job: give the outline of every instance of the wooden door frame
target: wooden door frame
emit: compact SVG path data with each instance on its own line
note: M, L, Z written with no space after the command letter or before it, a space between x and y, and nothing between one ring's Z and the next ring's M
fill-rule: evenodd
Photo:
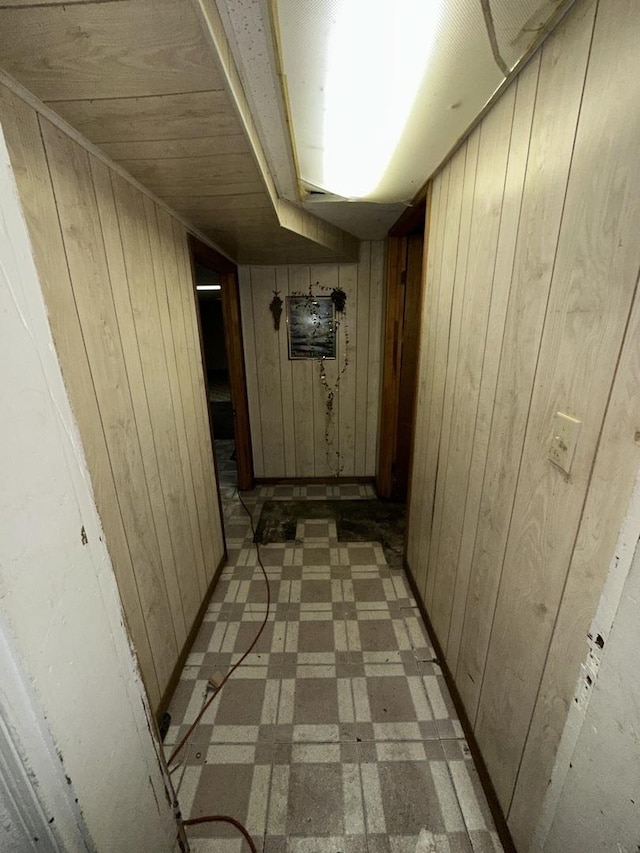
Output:
M238 477L238 490L252 489L255 481L254 474L242 332L237 265L190 233L189 242L192 266L197 262L220 274L222 287L221 292L225 345L227 357L233 413L237 471ZM206 379L206 367L201 319L198 306L198 321L203 369ZM196 303L198 299L194 268L193 273L193 283ZM207 401L212 439L214 434L209 405Z
M430 215L431 190L429 182L389 232L387 243L387 277L383 350L383 363L378 464L376 476L376 490L379 497L391 499L394 495L394 469L398 436L398 424L402 354L404 314L404 291L406 276L408 237L422 230L424 243L421 276L424 284ZM413 411L408 490L410 485L416 417L416 400L414 399Z

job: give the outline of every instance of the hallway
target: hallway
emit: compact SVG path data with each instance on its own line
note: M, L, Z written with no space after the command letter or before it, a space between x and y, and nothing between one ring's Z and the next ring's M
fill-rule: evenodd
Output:
M413 598L402 575L389 569L380 544L338 542L334 522L313 520L299 523L295 541L259 546L272 590L270 618L258 645L214 701L177 760L173 778L185 818L221 812L241 820L264 853L414 853L421 827L433 832L437 853L491 852L501 849L469 752ZM172 721L164 746L169 755L203 704L208 677L223 674L249 645L264 615L265 590L248 519L229 481L231 442L223 442L218 454L229 562L224 570L170 706ZM242 496L257 522L265 499L373 498L371 486L316 486L264 486ZM247 848L233 828L218 823L188 828L193 852L239 853Z

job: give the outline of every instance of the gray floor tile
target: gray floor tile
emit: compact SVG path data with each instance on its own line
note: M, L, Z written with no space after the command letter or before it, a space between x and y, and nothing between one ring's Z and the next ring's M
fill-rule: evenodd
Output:
M260 548L273 594L269 620L255 648L211 705L181 755L172 777L185 816L225 811L244 822L262 853L413 853L421 828L432 831L437 853L495 853L501 849L480 783L431 644L403 575L388 567L379 543L337 543L334 523L316 519L298 523L299 540ZM234 495L235 473L228 442L219 458L230 557L169 707L172 719L165 746L167 754L183 735L205 701L209 677L221 678L250 645L266 611L266 591L247 516ZM264 499L371 498L370 486L314 485L260 487L245 498L257 521ZM242 853L244 844L231 826L208 824L188 829L194 853Z

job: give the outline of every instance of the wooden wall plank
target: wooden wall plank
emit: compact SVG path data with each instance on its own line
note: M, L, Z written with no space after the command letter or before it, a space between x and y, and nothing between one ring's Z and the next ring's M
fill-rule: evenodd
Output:
M356 383L357 363L356 359L358 296L357 278L358 274L357 264L345 264L338 267L338 285L347 295L344 315L336 314L338 329L337 351L338 355L338 368L341 373L338 389L339 398L338 431L339 470L341 475L347 477L355 477L355 436L356 414Z
M397 417L397 433L398 437L393 475L395 493L404 499L407 494L414 425L415 399L421 328L420 324L421 314L418 309L422 301L424 245L424 215L420 232L410 234L407 239L405 296L403 310L402 361L400 369L399 394ZM384 415L384 398L380 407L380 429L377 482L380 482L383 462L382 451ZM391 284L387 280L387 294Z
M156 207L156 212L165 284L164 300L166 304L166 318L169 324L165 332L165 340L169 340L175 362L175 376L176 386L172 391L177 408L176 417L187 499L197 560L199 551L202 556L201 572L205 585L209 575L206 554L213 548L212 532L208 524L208 514L203 515L198 497L202 490L202 473L199 458L194 448L192 422L189 416L189 383L184 381L187 361L186 346L181 319L181 312L176 304L176 294L179 278L171 217L162 209Z
M449 333L450 314L452 301L452 289L442 285L442 258L444 246L446 214L448 204L451 163L442 169L439 215L436 221L436 241L433 257L433 274L438 283L437 290L437 298L432 305L433 319L433 342L429 352L430 388L428 425L426 430L425 474L424 486L426 498L426 516L428 520L428 527L422 533L421 561L425 562L425 580L424 591L425 601L430 603L433 593L434 573L429 563L430 544L433 533L432 523L437 483L437 468L442 424L441 420L444 392L445 367Z
M251 273L250 268L242 268L238 270L245 361L247 382L247 390L252 440L254 471L256 477L264 477L264 459L262 445L262 433L260 417L260 396L254 329L254 318Z
M76 140L1 86L3 130L11 144L51 320L52 330L86 452L94 491L126 616L153 707L158 708L224 550L222 530L208 426L192 277L188 262L186 235L175 219ZM182 390L191 386L192 418ZM182 330L182 346L175 338L174 314ZM179 312L170 303L169 291L176 293Z
M362 255L364 263L240 267L242 321L247 369L247 384L256 477L291 478L374 476L376 461L378 428L382 308L384 280L384 244L380 242L365 245ZM287 296L314 294L327 297L340 285L347 295L345 316L339 319L337 360L325 360L326 386L321 383L319 360L288 360ZM268 307L276 287L281 291L284 312L279 332L274 330ZM333 396L330 413L326 402L330 392ZM347 332L350 341L345 365Z
M455 383L450 448L444 473L444 497L442 531L435 565L429 568L429 580L433 579L433 595L431 602L435 629L445 644L448 631L464 516L465 501L469 480L469 472L477 419L478 404L485 352L500 223L503 206L507 164L514 109L515 91L511 86L481 125L467 268L471 282L466 286L460 333L466 344L459 354Z
M422 349L407 553L410 569L424 590L424 547L431 546L427 606L489 770L519 849L530 847L582 659L586 653L584 636L595 609L638 464L635 423L637 419L637 285L640 255L632 236L639 224L640 168L634 154L636 85L630 85L621 98L614 93L620 79L639 79L631 35L638 26L638 9L628 0L588 0L577 5L479 125L481 140L509 98L516 101L503 201L496 204L501 220L496 242L467 235L461 220L458 251L469 251L463 322L458 335L457 282L450 322L444 322L448 261L438 259L450 255L452 182L446 203L439 183L447 168L434 181L430 249L437 252L427 265L426 322ZM583 422L571 476L564 476L547 459L554 412L565 411ZM444 408L440 406L441 335L447 333L457 378L447 442L450 378L445 375ZM481 153L473 207L488 193L501 193L505 170L491 167L483 180ZM437 544L437 531L440 499L442 503L442 534ZM433 452L439 429L441 453L437 465Z
M357 271L357 286L355 328L355 338L357 342L354 352L355 372L356 376L354 438L354 475L363 476L366 469L366 404L368 393L368 361L371 260L371 242L362 240ZM350 316L353 322L354 314L352 310Z
M264 460L264 477L282 476L285 469L285 452L282 411L282 393L280 367L280 347L279 334L274 329L269 307L276 285L275 268L254 267L251 274L254 326L253 330L257 357L259 361L259 414L261 425L262 445Z
M166 212L158 210L158 219L164 250L165 279L167 288L166 293L180 385L182 408L185 425L190 468L193 481L193 490L199 526L206 578L208 582L219 558L220 549L215 522L212 518L205 481L205 471L198 426L198 418L194 394L192 356L187 340L182 293L183 288L193 286L185 278L186 273L183 261L183 251L184 233L175 227L174 221Z
M383 328L384 347L382 361L382 403L380 415L384 427L380 434L379 447L379 471L376 477L376 489L379 495L390 498L393 493L395 477L394 464L398 430L398 412L400 393L400 373L403 362L404 324L404 308L406 297L407 237L390 237L387 243L386 288Z
M302 360L291 362L294 399L296 404L294 408L294 430L296 442L296 462L297 466L296 475L300 477L311 477L316 476L314 447L315 433L313 399L313 383L316 379L315 365L312 361ZM308 293L311 282L311 274L309 266L295 266L289 268L289 293L298 295Z
M382 321L385 287L385 244L381 241L374 241L371 245L370 285L369 294L370 305L369 316L370 329L368 347L367 420L365 469L366 476L373 476L376 472L378 449L381 377L382 367Z
M34 7L30 9L0 9L0 48L5 69L42 100L69 99L96 99L123 96L138 97L173 92L192 92L221 87L221 79L212 62L209 50L190 3L186 0L124 0L124 2ZM76 48L80 39L81 49Z
M184 560L183 567L192 569L183 582L193 584L197 578L198 586L197 608L205 596L208 586L193 487L191 468L183 411L179 376L167 299L167 286L165 266L165 247L161 238L157 214L157 206L146 196L143 200L151 252L161 333L168 379L168 396L174 428L169 423L169 443L178 454L166 470L167 475L172 473L176 481L165 489L168 510L173 513L172 524L184 524L184 530L178 529L178 533L186 537L190 531L191 544L185 542L180 550ZM178 498L181 507L176 511L173 505ZM188 560L193 556L194 563L189 567ZM187 621L193 623L194 613Z
M439 372L443 395L441 415L441 432L439 444L433 451L437 456L438 468L446 473L449 452L452 414L455 386L455 377L465 281L465 271L458 277L457 272L458 240L461 221L466 155L466 142L451 160L447 206L444 218L444 231L440 277L440 291L451 294L449 319L443 318L443 325L448 326L448 334L436 356L434 371ZM428 582L434 585L438 569L438 558L445 490L445 478L440 483L436 480L433 506L431 538L427 555L427 572Z
M461 538L455 578L455 588L448 590L452 600L446 603L451 612L445 645L447 658L453 671L456 670L472 560L484 480L489 438L495 403L496 389L506 314L508 306L528 156L540 58L537 53L516 82L515 105L497 250L482 375Z
M2 115L3 130L9 149L33 246L35 259L48 308L49 318L65 381L75 413L92 479L92 484L103 527L108 534L108 545L125 611L128 626L135 643L137 655L151 703L155 706L161 694L153 653L133 562L138 555L130 550L112 469L68 269L47 162L36 113L6 88L0 85L0 111Z
M336 360L325 360L322 365L319 360L313 363L313 378L312 382L314 422L314 468L316 476L326 477L335 476L339 469L339 422L340 398L336 384L336 380L342 368L344 355L338 352ZM313 295L328 296L333 289L339 286L339 270L336 264L310 266L311 287ZM326 385L320 381L321 367L325 367ZM329 395L333 395L330 403Z
M176 632L179 650L186 639L189 607L192 597L190 585L182 591L176 556L179 552L169 520L164 489L163 470L167 451L160 446L161 419L165 418L169 403L162 393L160 405L155 395L160 391L161 380L168 382L156 350L157 342L155 335L159 320L156 316L149 320L147 313L152 311L155 290L142 197L123 179L112 175L113 195L117 220L108 223L114 234L104 238L112 276L115 302L124 354L127 363L145 473ZM105 190L103 209L106 223L107 196Z
M638 389L640 385L640 300L638 292L640 253L636 236L640 225L640 166L635 143L639 130L639 117L636 109L640 63L633 36L640 25L640 10L636 3L614 1L598 9L567 197L556 275L597 286L599 303L619 300L635 286L634 303L620 356L567 580L508 819L516 840L531 836L537 810L528 815L524 803L541 803L553 766L553 760L575 684L579 663L586 655L585 635L596 610L640 460L640 447L636 439L640 414ZM598 383L599 375L589 375L590 365L586 363L583 388ZM633 81L633 85L620 92L619 80ZM594 319L599 306L593 305Z
M640 385L640 300L637 287L634 303L617 372L600 439L589 490L549 651L508 815L508 824L516 844L523 844L533 837L554 767L555 758L574 693L580 666L588 656L587 636L597 609L615 550L621 523L630 501L640 463L640 445L635 439L640 418L640 398L637 392Z
M288 339L286 335L278 335L282 412L284 457L284 469L286 477L295 477L297 469L297 448L296 444L294 411L297 403L294 398L293 387L292 364L288 356ZM276 281L275 286L282 301L282 315L280 320L281 328L286 328L286 302L289 291L289 269L285 267L276 269Z
M455 397L455 380L458 362L459 349L461 345L461 326L467 286L472 286L471 277L467 276L468 257L480 137L480 131L478 127L466 141L464 148L465 161L459 224L457 232L458 240L455 262L454 292L451 315L449 353L447 368L443 414L443 436L442 445L448 455L451 439L453 408ZM444 489L441 489L440 524L442 516L442 505L444 501ZM446 473L446 457L443 469Z
M149 480L151 451L148 444L152 428L145 433L139 409L141 388L134 385L133 372L125 368L130 354L124 341L125 329L118 311L117 283L112 276L105 249L118 234L108 230L98 210L88 154L47 121L41 118L40 124L50 169L76 303L91 367L96 397L100 408L118 495L129 530L128 539L137 546L134 564L160 683L163 688L168 681L177 652L187 635L174 561L162 558L163 537L158 529L160 500L154 494ZM173 621L173 633L167 631L167 620ZM103 302L97 296L101 290Z
M602 127L591 109L580 122L568 188L551 291L504 565L479 708L477 730L501 800L508 807L565 581L605 409L636 282L639 259L625 252L631 270L618 269L619 279L611 274L617 257L609 241L618 228L615 244L627 245L637 225L628 196L629 183L617 190L622 158L630 178L638 176L636 158L624 146L627 136L621 136L611 148L599 147L589 120ZM584 422L571 474L567 481L546 459L553 415L559 410L573 414ZM495 714L501 715L510 729L510 741L497 743L494 729ZM595 9L593 4L582 20L584 42L589 45ZM508 671L499 663L508 647L511 661ZM499 697L496 682L498 665L501 669ZM606 268L606 287L601 276Z
M407 558L418 589L424 592L427 574L427 560L423 559L424 549L424 537L430 534L430 512L427 508L433 499L426 487L427 441L433 374L433 353L435 346L435 309L437 304L439 280L434 274L438 229L434 226L440 215L440 205L442 194L442 172L433 179L431 193L431 226L425 242L426 264L423 264L425 279L421 326L423 330L423 341L420 348L414 440L413 467L410 486L407 543Z
M487 614L493 614L506 544L541 333L544 322L561 217L588 51L588 32L579 42L583 53L575 55L573 32L560 30L543 48L516 252L503 344L495 406L471 575L458 669L461 695L471 719L475 719L491 629Z

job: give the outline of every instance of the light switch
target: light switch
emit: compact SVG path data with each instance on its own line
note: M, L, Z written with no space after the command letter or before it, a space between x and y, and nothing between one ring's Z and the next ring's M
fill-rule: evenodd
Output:
M554 418L552 440L549 448L548 457L551 462L569 474L573 460L581 426L581 421L561 412L557 412Z

